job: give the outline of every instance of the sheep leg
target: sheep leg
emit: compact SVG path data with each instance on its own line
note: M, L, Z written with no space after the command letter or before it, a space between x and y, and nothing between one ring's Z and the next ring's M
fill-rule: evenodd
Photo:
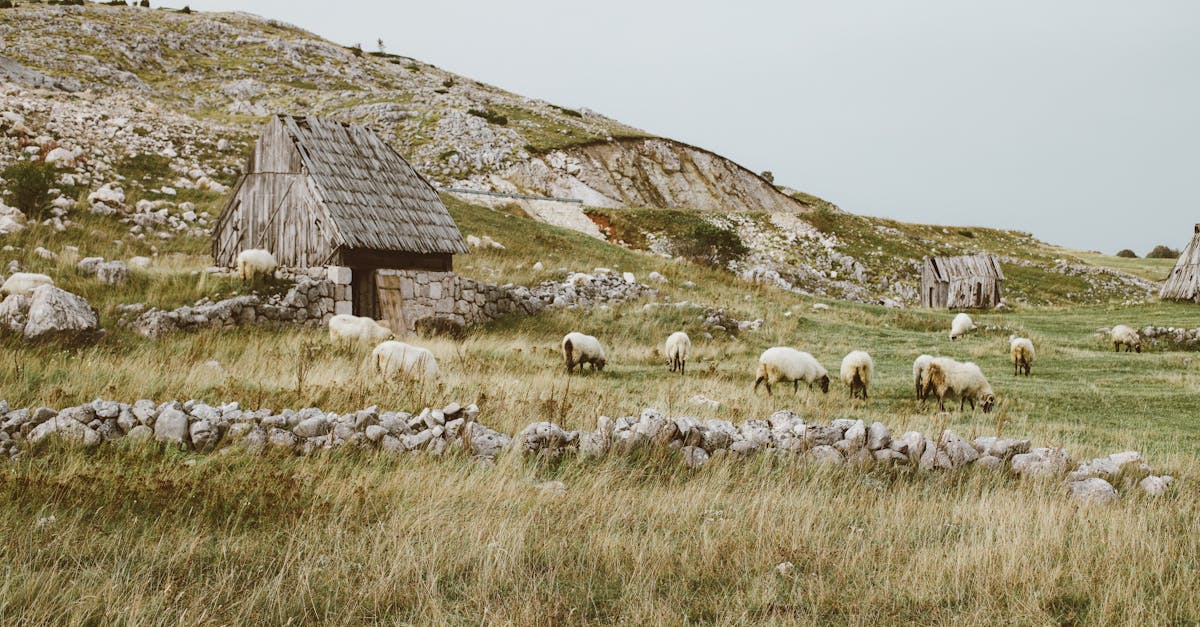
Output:
M794 394L798 394L798 385L799 381L798 380L794 380L793 382L794 386ZM810 391L812 387L810 383L809 386Z
M772 394L771 389L771 385L769 381L767 381L765 377L761 376L756 379L753 390L756 394L759 385L765 383L767 392L769 396Z
M686 360L681 360L680 365L680 373L681 375L685 375L686 365Z
M937 399L938 397L938 405L939 411L945 411L944 404L944 394L938 394Z

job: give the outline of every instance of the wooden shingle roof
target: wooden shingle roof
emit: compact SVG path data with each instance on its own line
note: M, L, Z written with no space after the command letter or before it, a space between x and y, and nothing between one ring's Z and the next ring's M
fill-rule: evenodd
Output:
M338 243L350 248L419 253L467 253L468 249L458 228L433 187L394 149L367 127L313 117L297 117L280 115L279 119L294 142L320 202L326 206L337 233Z
M990 277L1000 280L1005 278L997 258L990 254L971 255L950 257L926 257L926 262L932 268L934 276L940 281L949 281L959 279L978 277Z

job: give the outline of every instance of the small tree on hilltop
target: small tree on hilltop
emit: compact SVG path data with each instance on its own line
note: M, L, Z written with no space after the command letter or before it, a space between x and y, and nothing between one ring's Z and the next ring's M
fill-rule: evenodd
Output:
M54 165L25 161L8 166L1 174L6 183L9 201L14 207L21 211L31 220L41 220L45 211L49 205L49 190L56 182L57 178Z
M774 183L774 176L772 171L764 171L759 175L769 183L773 185Z
M1122 249L1116 253L1116 257L1127 258L1136 258L1138 257L1136 253L1130 249Z
M1164 245L1158 245L1148 253L1147 252L1146 258L1159 259L1175 259L1179 257L1180 251Z

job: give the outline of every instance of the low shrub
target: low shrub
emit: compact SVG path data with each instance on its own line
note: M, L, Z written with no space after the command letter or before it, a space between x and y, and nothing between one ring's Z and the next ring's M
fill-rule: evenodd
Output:
M700 222L691 226L674 244L674 252L678 255L698 263L702 263L716 267L724 268L732 261L739 259L747 253L748 249L734 230L716 226L706 222Z
M1130 249L1122 249L1116 253L1115 257L1128 258L1138 258L1136 253Z
M1146 254L1146 258L1151 259L1175 259L1179 257L1180 251L1164 245L1159 245Z
M488 109L469 109L467 113L482 118L491 123L503 126L507 125L508 121L508 117Z
M21 211L31 220L42 220L50 202L49 191L56 183L57 179L54 165L24 161L8 166L0 175L7 182L5 187L8 194L8 203Z

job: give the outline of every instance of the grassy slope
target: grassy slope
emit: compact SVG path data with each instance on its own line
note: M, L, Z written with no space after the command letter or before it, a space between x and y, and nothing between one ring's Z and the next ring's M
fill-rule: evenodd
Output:
M451 211L465 232L492 235L509 248L458 259L458 270L481 279L531 281L602 265L643 275L657 269L670 279L666 297L727 306L738 318L764 318L764 329L738 338L702 339L698 309L628 306L497 321L462 342L429 341L444 370L438 390L381 384L362 374L364 354L342 349L321 350L299 390L295 363L304 343L324 337L315 329L244 329L145 340L117 329L101 345L65 352L4 339L0 378L10 403L64 405L99 396L239 400L251 408L316 405L344 412L371 404L404 410L451 400L480 403L484 423L512 432L533 420L555 419L572 428L591 428L597 415L627 415L651 405L673 413L740 420L791 407L812 421L844 416L883 421L896 430L932 430L944 422L964 436L996 433L997 416L956 412L940 419L911 401L911 358L924 351L980 362L1006 406L1004 434L1068 446L1078 458L1133 448L1181 480L1168 498L1152 501L1133 494L1108 510L1076 509L1055 485L1024 482L1009 476L834 472L767 460L713 464L693 476L672 458L609 461L542 469L506 458L493 470L459 459L385 458L251 459L119 449L92 455L66 452L0 465L0 524L10 565L0 583L0 616L4 621L73 622L109 617L194 623L312 621L517 622L836 621L1165 623L1200 619L1200 606L1191 571L1198 557L1195 457L1200 453L1193 412L1200 400L1200 370L1180 353L1114 354L1092 331L1115 322L1200 327L1200 308L1182 305L1047 308L977 316L979 322L1005 328L949 344L947 314L840 303L817 315L800 295L737 284L724 274L619 248L574 233L451 200ZM749 387L756 355L774 343L802 346L835 371L841 356L853 348L870 349L878 364L870 404L854 403L837 383L828 396L754 395ZM610 368L567 382L554 346L572 328L599 334L610 350ZM689 330L696 344L687 379L669 377L656 347L670 330ZM1009 329L1031 335L1040 350L1033 378L1014 378L1006 359ZM204 257L195 255L167 277L185 287ZM542 495L530 482L562 479L568 496ZM723 403L716 413L686 404L698 392ZM798 566L793 576L777 576L773 566L787 560ZM58 522L39 528L33 521L50 514Z

